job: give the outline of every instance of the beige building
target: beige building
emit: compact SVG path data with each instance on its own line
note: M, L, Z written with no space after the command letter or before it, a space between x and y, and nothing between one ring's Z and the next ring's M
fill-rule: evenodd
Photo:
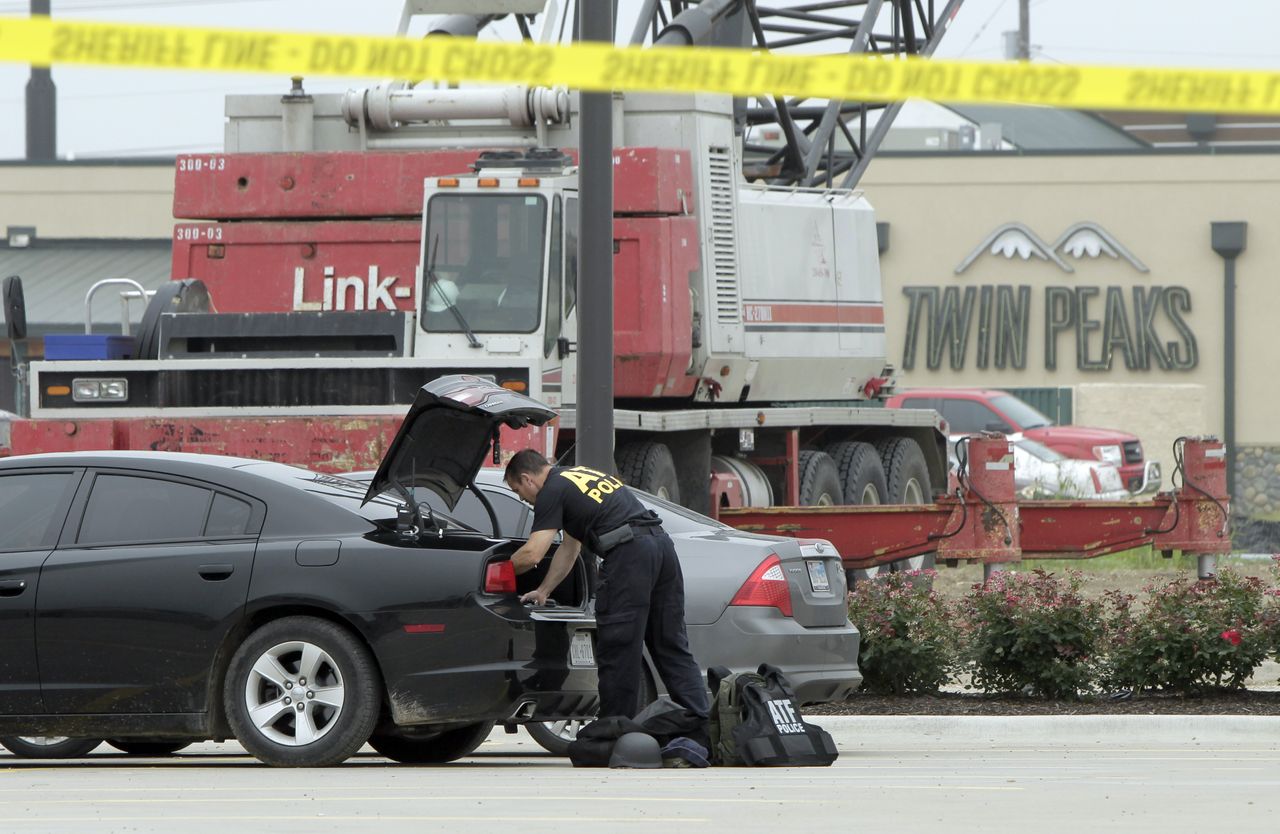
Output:
M1237 220L1247 224L1247 246L1237 263L1237 509L1250 518L1280 522L1280 430L1270 419L1280 405L1280 388L1271 383L1280 359L1271 341L1280 302L1268 283L1273 265L1280 262L1280 216L1273 204L1280 187L1280 153L1154 153L1149 150L1111 154L886 154L873 163L861 185L890 231L882 262L890 361L899 369L899 387L934 385L1060 390L1069 393L1075 422L1126 429L1142 438L1148 455L1172 471L1171 444L1178 435L1224 434L1224 261L1211 248L1210 223ZM161 273L166 263L154 247L171 236L172 162L118 164L62 163L54 165L0 164L0 229L36 228L35 242L26 257L74 240L148 241ZM83 292L82 282L49 300L71 322L81 320L80 308L66 299ZM0 275L14 274L15 259L25 253L0 240ZM38 282L28 282L28 302L40 292Z
M883 156L872 164L862 184L881 221L889 223L889 245L882 258L889 352L903 386L982 386L996 388L1067 388L1073 392L1075 422L1131 430L1143 440L1149 456L1171 471L1170 445L1178 435L1224 434L1224 261L1211 246L1211 223L1237 221L1247 223L1247 247L1237 260L1236 345L1237 507L1247 516L1265 521L1280 520L1280 429L1274 421L1280 397L1272 376L1280 365L1273 327L1280 316L1280 298L1269 283L1280 256L1280 215L1274 204L1280 189L1280 153L1143 154Z

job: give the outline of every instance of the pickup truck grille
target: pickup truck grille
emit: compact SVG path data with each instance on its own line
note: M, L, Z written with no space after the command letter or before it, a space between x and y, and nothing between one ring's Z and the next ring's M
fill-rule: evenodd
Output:
M1124 460L1125 464L1141 463L1143 460L1143 455L1141 443L1137 440L1124 442L1123 446Z

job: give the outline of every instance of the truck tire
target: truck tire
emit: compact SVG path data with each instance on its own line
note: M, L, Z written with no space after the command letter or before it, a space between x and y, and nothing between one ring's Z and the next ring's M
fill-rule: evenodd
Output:
M888 487L886 503L895 504L932 504L932 485L927 463L917 442L909 437L883 438L876 443L886 475ZM893 562L890 567L893 572L932 570L936 564L936 554L928 553ZM931 580L924 577L917 577L917 581L931 584Z
M451 762L471 754L484 742L494 728L494 722L481 722L466 725L431 736L420 738L398 733L373 733L368 743L382 756L403 764L441 764Z
M883 468L878 451L871 444L859 441L840 441L827 446L828 453L836 461L844 496L843 503L847 505L866 505L883 503L888 492ZM846 585L851 590L858 581L867 581L891 570L887 564L870 568L846 569Z
M882 503L893 504L932 504L932 489L928 466L919 445L909 437L884 438L875 444L885 473L887 489Z
M826 450L836 464L843 490L843 504L850 505L877 504L887 503L888 488L880 456L875 447L868 443L857 441L842 441L828 445Z
M366 743L373 731L384 696L380 675L367 647L348 630L326 620L305 616L290 616L267 623L249 635L234 654L228 668L223 696L226 715L236 738L247 751L268 765L287 767L315 767L335 765L345 761ZM277 670L268 674L257 670L275 666ZM279 703L279 708L264 712L263 707ZM300 700L293 698L298 691L309 693Z
M799 485L799 501L802 506L835 506L843 503L843 492L839 471L835 460L825 452L813 450L804 450L800 452L798 464Z
M680 495L676 468L670 450L665 444L654 441L638 441L623 445L615 454L619 476L628 485L650 493L670 502L680 504Z

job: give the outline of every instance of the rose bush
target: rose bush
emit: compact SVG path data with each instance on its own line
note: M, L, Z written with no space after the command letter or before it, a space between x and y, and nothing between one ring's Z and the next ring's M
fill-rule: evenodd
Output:
M930 580L935 571L912 571L889 574L871 581L857 583L849 596L849 617L861 634L858 662L864 677L863 690L880 694L933 693L949 680L956 665L959 639L951 605L933 591Z
M1260 578L1243 576L1230 569L1223 569L1212 579L1196 581L1184 576L1159 586L1146 586L1142 607L1135 607L1133 594L1108 593L1107 656L1102 678L1105 686L1116 688L1194 693L1213 688L1240 688L1269 652L1276 651L1279 632L1274 604L1268 604L1268 585Z
M1052 698L1075 698L1092 688L1096 664L1095 653L1102 639L1103 607L1099 601L1085 599L1080 592L1082 577L1078 571L1069 571L1064 579L1040 569L1029 573L995 573L987 582L974 586L961 605L968 638L965 654L972 675L970 687L992 692L1011 693L1024 691Z

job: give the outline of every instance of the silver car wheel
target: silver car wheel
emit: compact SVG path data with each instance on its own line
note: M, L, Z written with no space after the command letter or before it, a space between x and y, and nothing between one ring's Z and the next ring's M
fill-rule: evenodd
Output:
M34 746L55 746L63 743L69 740L69 737L18 737L23 741Z
M271 647L257 659L247 677L244 694L248 717L256 729L266 738L282 746L299 747L313 743L322 738L335 726L344 706L345 698L344 682L336 662L323 650L310 642L290 641Z
M552 733L559 738L567 742L572 742L576 740L579 732L589 722L585 720L564 720L560 721L554 721L542 722L544 726Z

